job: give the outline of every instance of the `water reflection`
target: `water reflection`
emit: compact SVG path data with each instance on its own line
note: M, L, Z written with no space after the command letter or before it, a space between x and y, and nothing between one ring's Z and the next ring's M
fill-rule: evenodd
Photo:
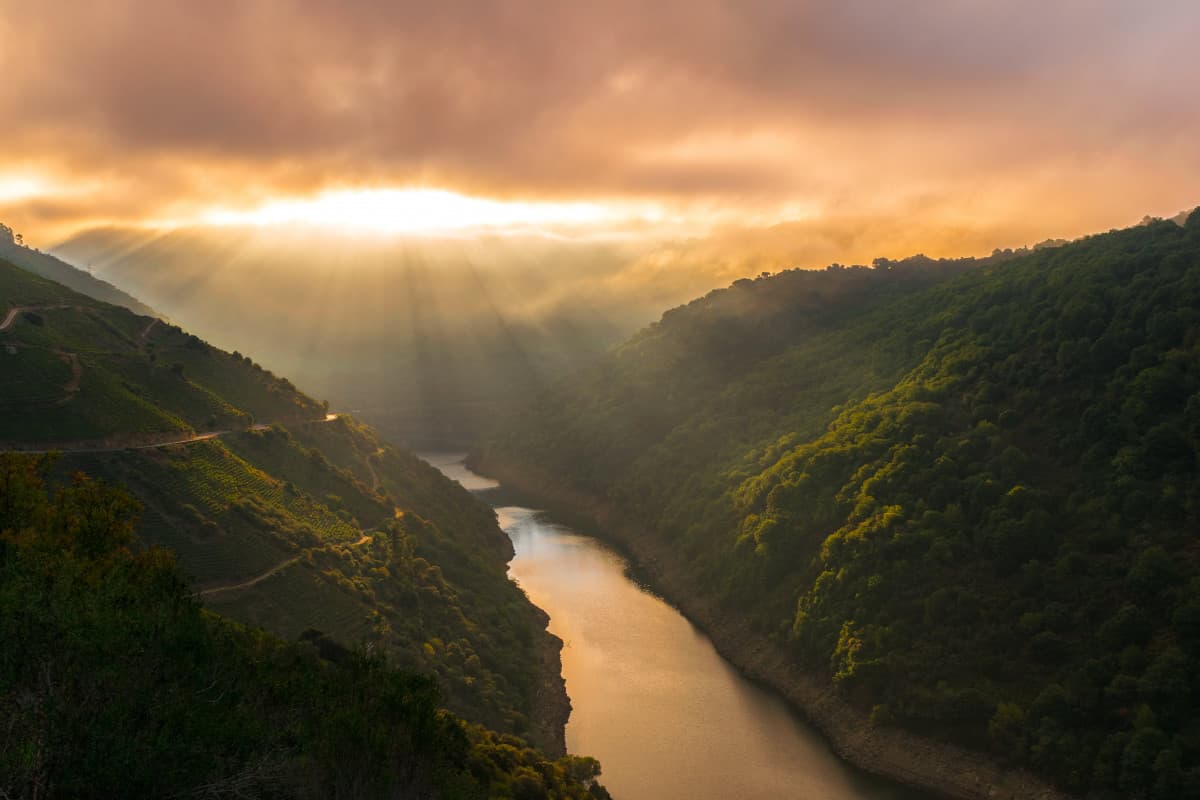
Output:
M466 454L459 452L446 453L437 452L433 453L419 453L419 457L436 468L449 478L458 482L465 488L473 492L483 491L498 488L500 485L498 481L478 475L470 471L465 465Z

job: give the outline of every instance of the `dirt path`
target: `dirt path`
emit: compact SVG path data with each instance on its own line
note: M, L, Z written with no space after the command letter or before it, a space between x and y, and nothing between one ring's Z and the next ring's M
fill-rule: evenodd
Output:
M0 443L0 453L44 454L53 452L64 453L106 453L150 449L193 444L237 433L244 433L246 429L226 429L179 437L176 433L165 433L157 437L152 436L146 437L136 443L112 444L114 438L86 441L51 443ZM69 401L77 391L83 368L78 366L78 375L74 362L72 368L72 380L63 386L64 391L70 392L67 397L58 401L60 406ZM323 418L288 422L279 424L291 425L327 423L337 419L338 414L330 414ZM251 430L264 430L276 423L262 423L252 426ZM58 354L65 357L75 356L64 351Z
M139 345L144 345L151 331L160 321L158 318L154 318L150 322L140 334L138 338Z
M28 311L43 310L51 310L71 308L82 308L78 306L72 306L64 304L59 304L55 305L48 305L16 307L11 308L2 322L0 322L0 330L6 330L15 322L18 314Z
M298 554L281 562L265 572L253 578L241 582L210 587L196 592L194 596L203 597L219 593L247 588L258 584L303 559L309 551L305 550ZM371 541L371 537L369 533L364 532L360 539L350 544L351 547L358 547Z
M365 459L365 463L371 474L372 480L370 488L372 492L377 492L380 485L380 479L373 463L373 459L382 455L384 452L384 448L379 448L373 455Z
M137 444L111 445L103 440L88 442L42 443L30 443L24 446L0 448L0 453L44 454L53 452L64 453L84 452L89 453L107 453L158 448L179 445L186 445L208 440L236 431L225 430L198 434L181 438L176 434L164 434L162 438Z
M257 584L267 579L302 559L303 553L278 564L260 575L243 582L216 586L196 592L196 596L202 597L223 592L247 588Z

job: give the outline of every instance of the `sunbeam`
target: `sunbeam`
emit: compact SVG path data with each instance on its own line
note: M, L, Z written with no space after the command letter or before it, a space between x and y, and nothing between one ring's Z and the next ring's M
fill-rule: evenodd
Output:
M539 202L482 198L432 188L382 189L350 189L326 191L310 198L281 198L250 208L214 208L200 213L194 222L217 227L240 226L313 226L345 232L387 234L431 234L486 230L491 231L553 229L580 229L635 220L651 221L662 215L651 206L609 205L592 202Z

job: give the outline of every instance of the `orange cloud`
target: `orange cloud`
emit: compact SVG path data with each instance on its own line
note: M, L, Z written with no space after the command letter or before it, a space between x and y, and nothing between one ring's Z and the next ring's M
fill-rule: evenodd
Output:
M127 224L249 206L333 189L435 186L498 200L655 203L670 217L697 219L696 230L737 218L751 224L879 216L904 221L935 242L955 240L952 230L1010 231L1017 238L1078 233L1196 204L1200 115L1189 76L1200 73L1200 53L1193 45L1200 9L1188 2L935 0L889 4L856 0L665 0L661 2L547 3L530 0L447 0L440 2L233 0L193 3L112 0L104 3L0 0L0 118L4 119L0 188L14 176L34 176L40 192L0 195L0 217L43 242L100 222Z

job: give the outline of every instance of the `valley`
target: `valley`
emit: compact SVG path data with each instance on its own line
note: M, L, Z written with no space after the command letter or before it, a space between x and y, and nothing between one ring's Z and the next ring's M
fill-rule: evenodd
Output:
M565 758L562 729L569 709L559 673L559 641L545 631L545 617L508 581L504 570L513 550L487 507L412 455L385 444L370 428L315 401L239 354L224 353L179 329L94 300L0 262L5 310L4 424L0 456L8 472L35 487L44 478L52 488L50 504L77 491L89 499L109 485L130 491L137 538L154 553L171 553L192 596L213 612L293 642L316 642L322 648L365 648L386 658L390 668L437 676L438 703L481 729L473 735L481 759L489 736L507 736L524 748L526 740L557 759ZM546 765L539 781L558 782L585 797L590 779L561 777L531 749L528 763ZM43 363L70 365L65 379ZM505 766L488 781L515 779ZM41 352L55 360L27 362ZM55 392L70 392L65 404ZM11 482L3 497L12 502Z
M471 467L614 536L659 590L705 628L731 660L786 694L857 764L953 797L1122 796L1134 791L1167 798L1197 775L1189 709L1197 645L1191 620L1197 583L1193 539L1197 529L1196 315L1198 213L1184 223L1157 222L976 266L916 262L788 273L741 282L671 312L574 381L564 383L470 457Z
M550 617L550 630L564 640L563 673L573 706L566 730L568 749L594 755L604 766L606 787L617 797L633 800L719 800L733 796L750 800L792 797L832 800L916 800L925 794L860 773L839 759L819 734L799 719L781 698L743 676L715 650L706 636L676 610L629 575L627 561L596 539L570 529L540 511L519 505L520 495L465 468L462 453L421 453L422 457L451 477L492 502L516 550L509 574Z
M1200 800L1200 102L1200 3L1012 0L822 1L243 0L235 2L0 0L0 779L5 800Z
M492 432L465 461L471 470L501 479L504 490L443 455L431 467L347 414L335 413L238 353L225 354L177 327L94 301L0 263L0 278L13 294L0 336L16 364L40 352L53 358L9 372L7 454L45 458L50 481L66 486L77 472L129 489L142 508L138 537L174 553L196 596L212 611L294 641L370 642L400 668L436 675L446 709L503 734L522 736L556 758L575 748L612 762L612 784L624 796L775 796L791 785L800 796L907 797L908 790L948 798L1067 798L1095 781L1092 793L1148 780L1164 767L1130 760L1151 735L1188 759L1188 734L1160 703L1186 695L1191 576L1186 534L1195 516L1194 313L1195 215L1043 249L956 260L915 259L746 279L675 310L578 374L558 381L523 411L492 415ZM629 568L713 639L697 638L676 611L627 581L621 560L520 503L531 502L628 553ZM845 771L824 743L742 675L774 688L827 738L837 756L894 784ZM665 671L694 689L662 705L636 688ZM777 760L738 772L756 758L731 743L761 736L766 725ZM724 768L715 753L689 768L716 734L740 755ZM1049 756L1082 748L1097 762L1087 774ZM1091 624L1126 649L1107 658L1082 631ZM680 655L672 668L637 643L647 640ZM1126 733L1129 698L1141 702L1140 720ZM1165 627L1149 633L1145 609L1157 609ZM638 740L619 733L642 712ZM1107 532L1085 532L1107 507ZM707 696L698 717L678 716ZM1087 717L1090 734L1064 727ZM1119 746L1122 766L1103 772ZM1152 506L1146 492L1168 491Z

